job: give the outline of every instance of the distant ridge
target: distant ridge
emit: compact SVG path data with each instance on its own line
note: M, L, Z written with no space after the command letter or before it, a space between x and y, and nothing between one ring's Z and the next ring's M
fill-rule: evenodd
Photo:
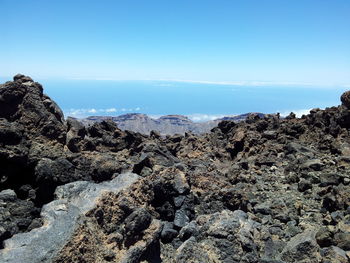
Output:
M244 120L253 114L262 117L266 115L262 113L249 113L233 116L229 116L205 122L195 122L191 120L186 116L182 115L167 115L156 118L149 117L148 115L139 113L130 113L117 116L91 116L81 120L86 126L96 122L100 122L104 120L112 120L117 123L118 127L123 130L130 130L135 132L139 132L143 134L149 134L153 130L158 132L163 135L183 134L187 132L198 134L209 132L213 128L217 126L219 122L223 120L239 122Z

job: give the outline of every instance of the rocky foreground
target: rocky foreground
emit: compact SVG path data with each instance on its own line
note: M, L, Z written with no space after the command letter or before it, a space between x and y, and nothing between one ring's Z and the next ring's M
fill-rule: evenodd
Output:
M59 107L43 91L42 86L26 76L16 75L13 82L7 82L0 87L0 262L32 263L41 262L238 262L286 263L291 262L350 262L350 93L342 94L342 105L323 110L315 109L308 115L298 119L292 114L283 120L274 115L263 116L251 115L243 123L224 121L205 135L184 134L162 137L154 131L148 136L118 129L113 121L103 121L86 127L76 120L69 118L65 120Z

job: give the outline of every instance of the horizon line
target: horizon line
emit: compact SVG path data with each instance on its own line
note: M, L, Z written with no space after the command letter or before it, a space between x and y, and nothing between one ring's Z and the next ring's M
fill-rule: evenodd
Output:
M247 81L243 80L225 81L198 80L184 79L163 78L157 79L151 79L153 78L145 79L130 79L112 78L108 77L104 78L96 77L98 78L69 77L64 79L77 80L83 80L106 81L155 81L178 82L183 83L206 84L212 85L235 86L266 86L270 85L275 86L302 86L315 87L319 86L324 87L339 87L350 88L350 83L323 83L309 82L287 81Z
M171 82L187 83L202 84L214 85L227 86L236 86L240 87L251 86L259 87L268 86L281 86L288 87L292 86L305 87L315 88L320 87L327 87L350 88L350 83L324 83L310 82L288 81L247 81L243 80L225 81L198 80L184 79L163 78L155 79L150 78L148 79L128 79L108 77L38 77L37 80L67 80L106 81L151 81L162 82L160 81ZM13 76L0 76L0 78L8 78L12 81Z

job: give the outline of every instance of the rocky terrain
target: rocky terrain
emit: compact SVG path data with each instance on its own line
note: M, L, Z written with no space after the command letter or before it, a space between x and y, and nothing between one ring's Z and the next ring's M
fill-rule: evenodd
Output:
M150 135L151 131L155 131L163 135L171 135L180 134L184 135L187 131L196 134L208 133L213 128L217 126L221 121L226 120L238 122L243 121L252 114L258 114L261 118L265 115L261 113L248 113L235 116L229 116L209 121L199 122L195 122L183 115L168 115L162 116L156 119L150 117L144 114L136 113L130 113L117 116L92 116L79 120L87 126L94 124L96 122L100 122L108 120L114 121L120 130L129 130L143 134Z
M243 122L222 121L208 133L199 136L191 133L161 137L156 131L147 135L120 129L111 119L97 122L87 127L71 117L65 120L61 110L43 91L42 86L26 76L16 75L13 81L1 84L0 92L0 262L28 263L45 262L206 262L317 263L346 263L350 258L350 92L342 94L341 105L322 110L316 109L300 119L291 114L284 120L275 115L251 115Z

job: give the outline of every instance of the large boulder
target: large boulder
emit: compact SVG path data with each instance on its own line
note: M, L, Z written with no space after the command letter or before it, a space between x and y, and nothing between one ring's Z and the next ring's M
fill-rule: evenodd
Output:
M43 137L44 139L53 140L63 143L65 142L66 130L64 124L64 118L61 110L54 101L51 100L47 95L43 94L43 88L39 83L35 82L29 77L19 74L14 77L14 82L7 82L0 86L0 118L4 118L11 122L15 121L25 127L26 132L31 138L38 137Z

